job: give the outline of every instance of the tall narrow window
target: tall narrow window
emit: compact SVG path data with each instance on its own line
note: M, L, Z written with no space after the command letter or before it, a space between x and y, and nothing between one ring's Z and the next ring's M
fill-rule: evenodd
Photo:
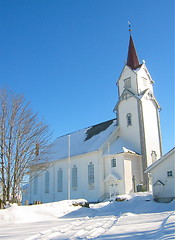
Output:
M126 79L124 79L124 87L128 89L129 88L131 88L131 78L130 77Z
M77 190L77 184L78 186L77 181L77 168L75 164L72 169L72 188L73 190Z
M63 190L63 170L60 168L59 167L57 178L57 190L58 192L62 192Z
M151 155L152 159L152 162L155 162L157 160L157 156L156 151L152 151Z
M130 113L129 112L126 116L127 120L127 126L131 126L132 124L132 117Z
M117 159L113 158L111 160L111 165L112 169L114 167L116 167L116 160Z
M35 176L33 182L34 180L34 194L37 194L38 184L38 176Z
M147 87L147 79L143 77L142 80L143 78L143 83L144 87Z
M94 165L91 161L88 166L88 183L90 188L94 188Z
M50 172L46 171L45 176L45 193L49 193L49 173Z

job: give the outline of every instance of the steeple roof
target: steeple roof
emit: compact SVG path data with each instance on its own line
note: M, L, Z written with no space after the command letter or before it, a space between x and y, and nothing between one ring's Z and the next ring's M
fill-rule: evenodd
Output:
M138 69L136 68L140 67L139 59L138 58L134 44L131 34L130 37L129 46L128 50L127 65L133 70Z

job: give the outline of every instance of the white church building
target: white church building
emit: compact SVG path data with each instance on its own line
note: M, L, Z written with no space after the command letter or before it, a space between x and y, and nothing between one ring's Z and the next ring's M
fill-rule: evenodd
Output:
M35 172L31 175L28 189L23 194L23 204L27 199L30 204L35 201L48 202L70 199L82 198L92 202L98 202L108 198L114 197L120 194L126 194L138 191L141 187L147 189L149 184L147 174L144 173L147 167L162 156L161 135L160 131L159 112L160 107L154 95L153 88L154 83L144 62L140 64L133 41L131 34L130 36L127 61L117 81L118 93L118 101L113 111L116 113L116 118L57 138L51 145L51 152L49 155L49 166L47 170L42 172Z

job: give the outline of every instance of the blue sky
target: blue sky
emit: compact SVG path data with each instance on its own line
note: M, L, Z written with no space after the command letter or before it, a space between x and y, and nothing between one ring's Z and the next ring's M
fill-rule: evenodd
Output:
M118 99L116 83L126 61L129 40L128 19L132 25L132 34L140 61L145 60L148 69L155 83L154 88L155 95L162 109L160 113L163 144L163 153L169 151L174 145L174 18L174 0L131 0L54 0L0 0L0 87L5 87L17 93L24 94L25 98L29 101L34 112L39 112L39 117L44 117L53 132L53 138L114 118L113 109Z

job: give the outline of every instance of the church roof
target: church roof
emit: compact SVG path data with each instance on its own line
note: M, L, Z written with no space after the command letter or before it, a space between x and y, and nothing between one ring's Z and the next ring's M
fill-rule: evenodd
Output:
M129 46L128 50L127 65L133 70L134 70L140 67L141 65L139 62L139 61L136 51L133 40L131 34L130 37Z
M90 127L59 137L50 145L49 150L50 154L48 155L49 161L54 161L68 157L68 151L69 145L68 141L70 135L70 157L83 154L90 152L98 151L100 148L107 140L110 136L117 128L117 123L116 119L113 119Z

